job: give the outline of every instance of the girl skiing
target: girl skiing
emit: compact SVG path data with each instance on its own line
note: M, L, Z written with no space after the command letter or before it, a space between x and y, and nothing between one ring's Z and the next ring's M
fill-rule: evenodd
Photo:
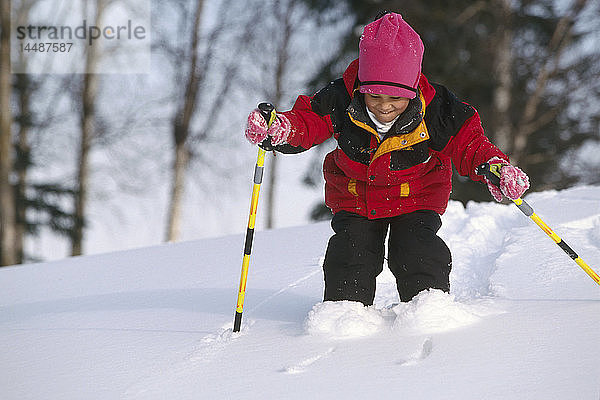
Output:
M250 113L245 134L250 143L266 146L283 153L297 153L308 149L333 136L337 141L337 147L325 157L323 168L325 180L325 202L334 214L331 224L334 234L329 241L323 266L325 284L324 301L351 300L372 306L375 295L376 278L383 270L385 239L388 234L388 265L395 278L400 299L407 302L423 290L432 288L450 291L451 252L437 233L451 193L452 163L460 174L476 181L485 179L475 174L475 168L485 162L502 163L500 188L486 182L495 200L502 201L502 194L513 199L520 197L529 186L527 174L509 164L508 157L486 138L477 111L443 86L429 81L421 72L424 47L419 35L397 13L387 13L364 28L359 45L359 58L351 63L342 76L311 96L299 95L291 111L279 113L269 128L258 108Z

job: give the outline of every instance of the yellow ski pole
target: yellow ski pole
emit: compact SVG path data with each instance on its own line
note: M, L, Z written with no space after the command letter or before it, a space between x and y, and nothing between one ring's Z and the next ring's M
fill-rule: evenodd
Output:
M572 259L598 284L600 285L600 276L582 259L578 255L569 245L565 242L536 214L531 206L521 198L512 200L522 213L531 219ZM488 164L490 163L484 163L479 166L475 172L479 175L484 175L493 185L500 186L500 171L503 165L500 163Z
M248 270L253 240L260 187L262 180L264 168L265 150L259 147L257 160L254 173L254 182L251 200L249 217L245 240L243 255L241 275L237 300L234 323L233 332L239 332L241 327L242 316L244 304L247 279ZM258 107L266 121L269 128L276 117L275 109L273 105L269 103L261 103Z

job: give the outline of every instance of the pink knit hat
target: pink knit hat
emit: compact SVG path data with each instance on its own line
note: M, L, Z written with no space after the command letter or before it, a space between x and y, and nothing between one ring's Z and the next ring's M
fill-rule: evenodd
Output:
M361 83L360 92L365 93L382 94L414 99L417 93L417 86L419 81L424 47L420 37L402 18L401 14L393 13L388 13L365 27L359 43L359 64L358 77Z

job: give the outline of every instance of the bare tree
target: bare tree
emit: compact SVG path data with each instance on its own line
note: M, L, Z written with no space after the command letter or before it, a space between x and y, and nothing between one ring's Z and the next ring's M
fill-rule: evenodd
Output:
M83 251L84 223L86 212L90 182L89 159L93 141L98 134L96 123L96 101L98 94L99 77L97 67L100 56L96 46L88 46L85 63L85 71L83 75L83 82L80 94L81 108L80 121L80 139L77 166L77 188L75 198L75 225L72 237L71 252L73 256L81 255ZM100 20L107 5L107 0L96 0L92 12L95 16L93 20L95 25Z
M35 78L28 74L21 73L15 76L15 82L14 93L18 107L18 113L15 117L18 121L17 139L15 144L16 152L16 160L14 167L17 179L15 190L15 249L17 256L16 263L22 263L25 257L24 252L24 244L27 231L26 212L27 212L26 193L28 171L31 164L30 160L31 150L29 136L32 123L31 108L32 95L35 93ZM24 26L34 2L30 1L21 1L18 7L14 7L15 16L14 16L17 26ZM19 71L25 71L26 60L23 53L19 53L19 59L14 61L19 62Z
M192 27L192 34L188 49L189 63L189 69L185 87L185 94L177 109L173 122L173 132L174 152L172 185L169 204L166 241L175 241L179 236L185 180L185 172L189 162L190 155L187 146L187 141L190 134L190 124L196 106L198 91L202 73L198 66L199 59L198 46L200 38L201 20L204 2L201 0L196 3Z
M31 150L29 142L29 133L30 123L28 119L30 115L30 99L31 91L29 86L31 81L24 73L17 76L17 94L21 119L17 135L16 147L18 161L16 167L17 180L15 194L16 205L15 210L16 214L15 227L15 250L17 254L17 263L22 263L24 258L24 241L27 228L26 223L26 208L25 201L26 197L27 175Z
M195 149L209 141L211 133L215 134L215 122L220 114L227 111L222 105L238 73L239 62L236 57L247 45L256 14L251 13L238 22L238 28L230 39L230 43L223 48L229 53L219 61L219 50L224 50L220 46L227 34L232 35L227 30L231 25L231 18L219 18L206 36L201 37L203 9L203 2L199 1L195 6L189 44L184 50L170 49L171 56L177 56L177 73L184 77L177 80L185 83L182 91L185 95L178 99L173 121L172 134L174 149L171 189L168 207L168 217L165 241L175 241L179 239L183 202L183 197L186 184L186 172L192 160L201 161L201 152ZM217 16L228 15L228 10L233 4L228 0L223 0L219 6ZM200 109L205 117L202 124L193 123ZM219 64L215 69L210 69L212 64Z
M15 240L15 223L16 219L13 187L11 181L13 162L12 131L11 90L12 77L11 72L10 26L11 6L11 0L3 0L0 4L0 122L0 265L10 265L17 262L17 252Z

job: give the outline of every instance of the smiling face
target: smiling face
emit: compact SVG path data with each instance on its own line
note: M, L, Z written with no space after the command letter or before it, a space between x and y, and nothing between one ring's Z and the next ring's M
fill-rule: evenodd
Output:
M374 94L366 93L364 96L366 106L375 116L380 123L387 123L392 121L403 112L405 111L408 106L410 99L402 97L398 97L380 94Z

